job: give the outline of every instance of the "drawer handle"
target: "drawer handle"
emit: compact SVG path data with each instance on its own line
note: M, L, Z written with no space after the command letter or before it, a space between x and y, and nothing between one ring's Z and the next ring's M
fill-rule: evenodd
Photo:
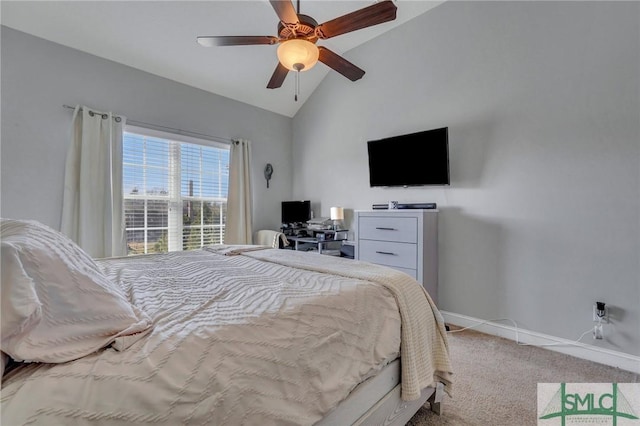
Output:
M393 231L398 230L394 228L382 227L376 227L377 230L388 230Z
M396 255L395 253L389 252L380 251L376 251L377 254L390 255Z

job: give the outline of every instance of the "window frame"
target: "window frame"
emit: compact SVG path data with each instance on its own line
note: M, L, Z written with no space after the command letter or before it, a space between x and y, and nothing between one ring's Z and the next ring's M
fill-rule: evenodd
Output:
M138 195L126 194L124 190L124 175L122 198L124 206L126 199L144 201L144 221L143 226L127 227L125 222L125 231L144 231L144 255L149 253L148 231L162 230L167 232L168 246L168 251L183 251L185 242L183 218L183 203L188 201L199 203L202 210L205 203L220 203L226 206L228 199L228 185L226 198L212 197L182 196L182 166L181 149L184 143L203 147L221 149L230 152L230 143L223 142L192 136L177 132L174 133L150 128L127 124L122 131L132 134L169 141L169 175L179 176L179 180L169 178L168 187L168 194L164 197L160 195L151 195L146 192ZM167 201L168 207L166 226L148 227L148 201ZM204 245L203 240L206 229L220 229L222 238L226 229L226 207L220 209L220 223L208 225L203 223L199 225L190 226L191 229L200 228L200 246ZM157 166L143 164L135 165L143 168L143 174L149 167L153 168ZM123 154L122 163L124 174L126 164ZM136 253L127 253L127 255L135 255Z

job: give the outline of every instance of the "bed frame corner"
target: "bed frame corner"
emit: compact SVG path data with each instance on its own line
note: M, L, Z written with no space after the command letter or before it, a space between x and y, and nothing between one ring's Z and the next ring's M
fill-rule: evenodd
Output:
M430 404L430 410L439 416L442 414L442 401L444 394L444 386L442 383L438 382L436 386L435 390L427 400Z

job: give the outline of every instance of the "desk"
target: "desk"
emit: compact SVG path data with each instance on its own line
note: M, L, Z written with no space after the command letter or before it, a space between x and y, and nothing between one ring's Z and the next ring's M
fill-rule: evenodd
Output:
M294 250L300 250L301 247L300 244L305 244L316 245L319 254L323 253L324 246L329 243L340 242L347 240L347 230L340 230L338 231L330 231L328 232L336 235L331 239L320 239L316 237L305 237L287 236L287 240L295 242ZM319 233L323 231L315 231ZM324 231L326 233L328 231Z

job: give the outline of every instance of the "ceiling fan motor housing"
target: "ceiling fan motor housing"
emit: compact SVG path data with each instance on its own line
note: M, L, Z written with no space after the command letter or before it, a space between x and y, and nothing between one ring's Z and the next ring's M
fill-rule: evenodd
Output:
M299 22L295 24L290 24L284 25L281 21L278 25L278 34L281 39L303 38L313 43L317 42L318 38L315 33L315 29L319 23L311 17L303 14L298 15Z

